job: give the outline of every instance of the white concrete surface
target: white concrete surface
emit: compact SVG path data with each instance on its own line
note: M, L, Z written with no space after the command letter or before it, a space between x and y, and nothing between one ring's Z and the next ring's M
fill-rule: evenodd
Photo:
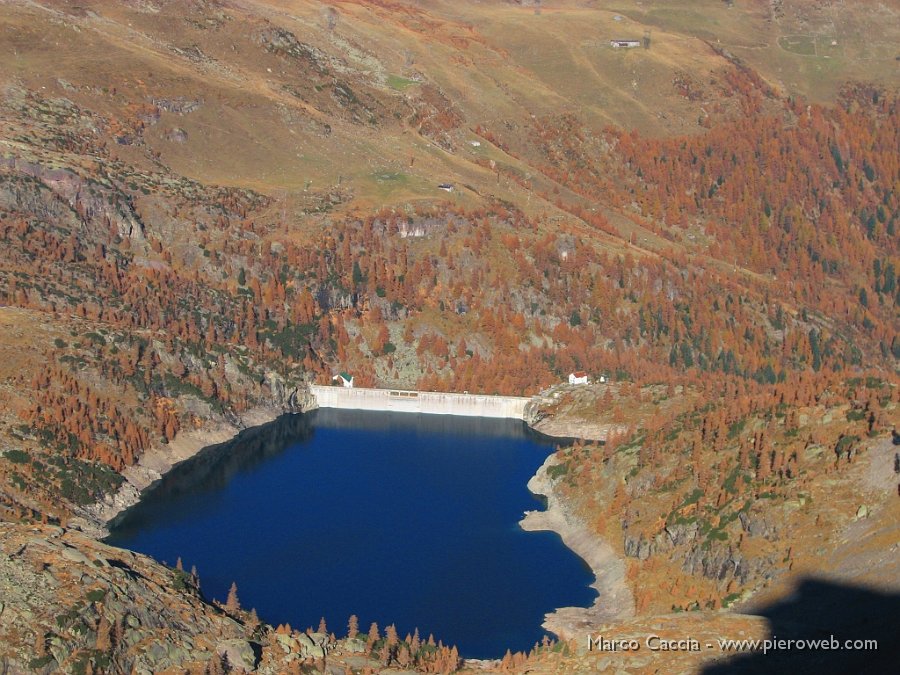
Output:
M311 390L320 408L330 408L454 415L459 416L502 418L524 419L525 407L530 400L526 397L516 397L436 392L425 392L391 389L348 388L329 386L312 385Z

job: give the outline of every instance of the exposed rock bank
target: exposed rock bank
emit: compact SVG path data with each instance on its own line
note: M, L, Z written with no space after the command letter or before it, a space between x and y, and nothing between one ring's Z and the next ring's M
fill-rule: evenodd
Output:
M534 429L547 436L558 438L576 438L588 441L606 441L610 434L621 433L627 429L627 425L591 422L591 421L560 416L547 416L529 425Z
M549 530L558 533L565 544L588 564L596 577L592 585L599 595L590 608L572 607L560 608L546 615L543 627L565 640L582 637L602 625L618 619L631 618L635 613L634 597L626 581L626 570L624 562L614 551L611 546L595 534L576 516L570 511L555 492L552 479L548 476L547 468L555 462L552 454L527 484L532 493L545 496L547 500L547 509L543 511L528 511L519 525L527 531Z

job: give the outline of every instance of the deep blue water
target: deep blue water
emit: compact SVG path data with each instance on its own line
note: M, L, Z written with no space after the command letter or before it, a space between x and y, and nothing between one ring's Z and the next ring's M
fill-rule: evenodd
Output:
M232 581L236 581L243 607L255 607L262 619L274 624L289 623L295 628L317 627L321 615L335 634L345 635L348 616L357 614L363 631L375 620L381 628L393 622L402 636L418 627L424 638L430 632L468 658L500 657L506 649L526 650L543 637L543 614L563 605L588 606L594 599L589 568L552 533L522 531L517 524L524 511L543 507L525 485L553 448L551 441L532 432L519 421L350 411L319 410L307 415L285 416L271 424L246 432L230 443L214 447L170 472L139 504L121 517L107 541L174 564L180 555L186 570L196 564L205 595L223 600Z

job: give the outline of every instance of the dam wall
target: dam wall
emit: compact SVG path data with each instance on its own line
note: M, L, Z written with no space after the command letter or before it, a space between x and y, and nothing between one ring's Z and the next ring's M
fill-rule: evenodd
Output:
M319 408L329 408L434 414L479 417L525 419L526 406L532 399L525 397L517 397L437 392L428 392L392 389L347 388L334 386L310 385L311 392L315 397Z

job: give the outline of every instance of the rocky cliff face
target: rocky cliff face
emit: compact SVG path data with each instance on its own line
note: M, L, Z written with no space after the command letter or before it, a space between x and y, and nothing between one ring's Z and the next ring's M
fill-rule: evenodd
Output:
M113 667L118 672L156 673L169 668L203 667L225 654L233 666L251 670L257 665L260 646L251 626L202 600L197 581L189 574L165 567L148 557L107 546L78 532L49 526L28 526L0 523L0 641L3 664L13 672L85 672L88 664L101 671Z
M274 371L266 371L264 379L264 397L262 402L267 406L280 409L285 412L301 413L315 409L317 405L315 397L305 383L298 386L293 386L285 382L284 378Z
M45 213L48 217L59 218L61 205L63 212L70 209L76 220L83 222L96 219L115 229L120 237L140 246L144 243L144 226L134 209L130 198L109 182L89 181L71 170L64 168L53 168L18 158L0 158L0 166L13 174L27 176L35 180L33 193L19 189L10 189L0 192L0 203L5 202L17 209L28 206L34 213ZM45 194L41 187L46 187L50 194Z
M680 561L682 570L689 575L701 575L709 579L721 581L732 577L745 584L752 579L769 579L772 575L772 569L777 561L769 557L751 558L741 553L740 549L727 542L709 542L701 533L697 522L685 524L675 523L666 526L663 531L648 539L644 533L636 534L626 533L623 538L624 555L644 561L655 555L664 555L670 559ZM771 535L771 530L762 516L749 517L743 512L740 521L747 536L758 536Z

